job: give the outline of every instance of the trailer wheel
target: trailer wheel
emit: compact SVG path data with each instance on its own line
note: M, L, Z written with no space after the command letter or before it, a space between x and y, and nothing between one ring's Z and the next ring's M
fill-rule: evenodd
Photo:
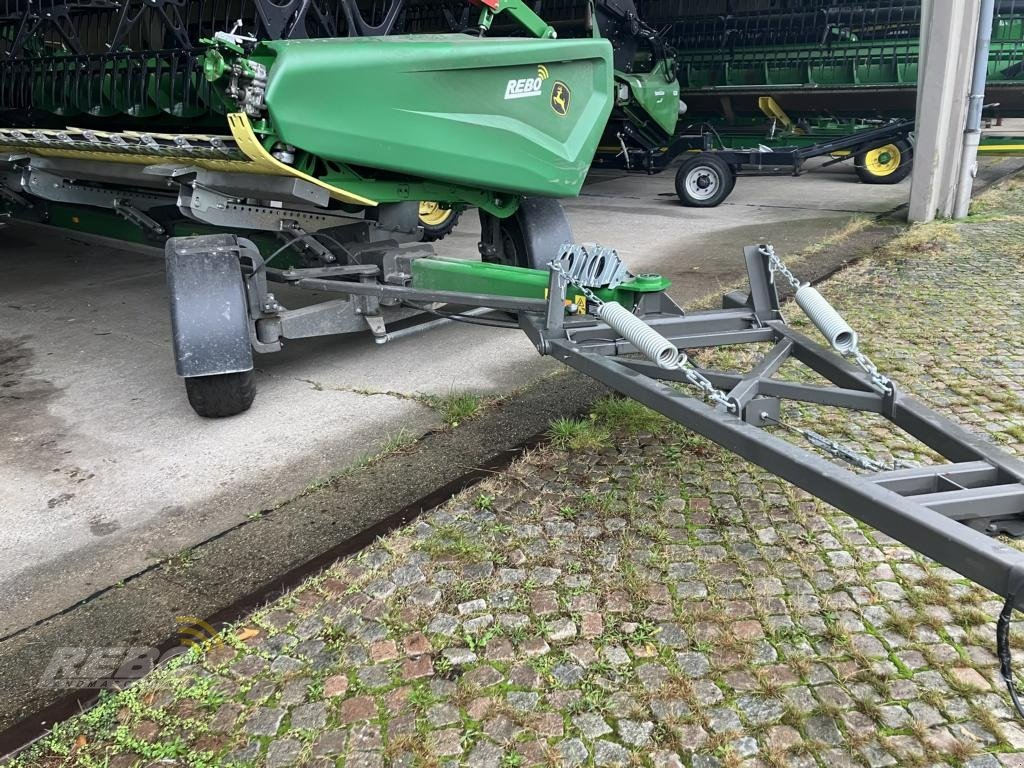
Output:
M858 153L854 159L856 172L861 182L869 184L896 184L903 180L912 170L912 147L909 142L904 139L898 139L894 142Z
M712 153L702 152L684 162L678 169L675 179L676 193L683 204L692 207L715 207L725 200L734 188L736 177L734 170L723 160Z
M199 416L210 418L218 418L236 415L249 409L254 399L256 393L254 373L250 370L245 372L188 377L185 378L185 388L190 405Z
M453 231L459 220L461 212L455 208L445 208L435 201L420 201L418 219L423 231L422 242L432 242L441 240Z

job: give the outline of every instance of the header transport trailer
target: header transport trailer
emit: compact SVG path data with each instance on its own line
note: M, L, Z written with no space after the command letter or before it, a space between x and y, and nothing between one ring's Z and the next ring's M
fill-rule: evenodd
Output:
M476 34L262 40L239 27L211 32L194 47L174 46L174 35L195 34L187 3L148 0L144 6L108 6L90 0L56 26L5 28L4 39L19 41L21 56L6 59L7 72L17 72L23 111L6 114L17 124L0 130L4 204L16 216L48 225L101 231L165 245L175 360L193 408L203 416L230 416L253 403L253 353L278 350L285 339L361 330L386 343L391 319L452 306L509 312L537 349L707 437L994 591L1005 599L996 638L1001 670L1016 705L1008 632L1013 609L1024 607L1024 554L995 537L1024 534L1024 464L931 410L897 387L860 349L857 334L814 288L798 280L767 244L745 248L750 290L725 297L722 309L689 313L670 300L662 276L630 273L613 249L575 244L557 197L577 194L613 105L613 45L602 37L559 40L547 24L515 0L497 0L481 9ZM787 400L875 413L937 453L939 463L917 467L890 467L816 432L785 424ZM415 218L422 198L479 207L483 224L480 262L440 257L419 240ZM125 9L156 12L145 26L146 49L73 54L100 10L110 12L119 32L134 29ZM693 365L685 350L766 343L769 351L748 371L706 370ZM775 285L782 279L828 344L815 343L786 324ZM274 283L334 297L290 310L267 289ZM503 12L518 20L533 38L493 38L486 32ZM828 382L816 385L782 377L783 365L793 359ZM133 118L151 118L162 127L125 128ZM801 435L815 450L800 447L779 435ZM260 25L281 20L265 6ZM345 23L368 25L350 8ZM211 21L202 2L197 25ZM307 18L292 12L285 25Z
M738 175L800 174L823 165L851 162L860 181L871 184L896 184L910 173L913 157L913 124L920 53L921 0L637 0L634 23L654 45L618 46L608 24L601 25L616 46L617 102L595 159L596 166L657 174L673 166L677 196L684 204L697 207L717 206L730 195ZM1024 115L1024 0L996 0L985 102L996 117ZM473 24L471 15L455 0L409 0L398 25L413 31L464 30ZM681 120L665 104L658 110L637 109L625 61L641 72L663 72L679 93ZM564 36L587 34L587 3L577 0L544 0L544 16ZM985 134L979 151L983 154L1021 154L1024 136Z

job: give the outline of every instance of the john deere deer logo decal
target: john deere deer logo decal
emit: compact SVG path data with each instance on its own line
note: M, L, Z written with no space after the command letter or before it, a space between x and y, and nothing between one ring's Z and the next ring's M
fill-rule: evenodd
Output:
M571 92L568 86L564 83L560 81L554 81L552 88L550 102L552 109L560 116L565 116L569 109L571 97Z

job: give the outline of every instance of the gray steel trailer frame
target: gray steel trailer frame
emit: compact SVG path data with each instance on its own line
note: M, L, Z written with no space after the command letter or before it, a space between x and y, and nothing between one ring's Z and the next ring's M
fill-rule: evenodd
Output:
M706 437L1004 597L1011 597L1016 608L1024 608L1024 554L988 534L1005 533L1017 536L1024 533L1024 464L894 387L883 393L876 391L869 376L837 354L790 328L783 319L767 259L756 245L745 248L751 290L748 297L728 296L724 309L687 313L660 294L636 313L680 349L764 342L775 344L749 372L700 371L727 394L737 413L709 404L665 383L686 381L680 370L665 370L646 360L622 357L638 350L600 321L540 322L535 315L521 314L522 325L539 350ZM765 431L764 425L778 414L782 399L877 413L945 458L949 463L861 475ZM792 356L832 383L829 387L775 379L773 374ZM550 287L553 304L564 293L565 285L554 273Z
M1024 554L989 534L1024 535L1024 464L891 385L882 393L869 376L830 349L816 343L785 324L768 259L758 245L744 249L750 284L748 295L728 294L722 309L687 313L663 293L645 294L634 314L682 350L762 342L774 345L749 372L701 370L713 385L726 392L732 411L716 407L669 384L687 381L680 369L667 370L636 356L637 348L608 325L592 316L565 316L566 278L552 269L547 300L415 289L411 287L311 278L297 279L296 286L403 301L449 303L519 312L519 323L541 354L548 355L638 401L835 506L1024 608ZM783 399L877 413L946 459L948 463L862 475L764 430L778 417ZM797 359L832 384L824 386L777 379L774 375L789 358Z
M428 303L507 310L518 314L518 323L542 355L548 355L702 435L1005 598L1004 607L997 623L997 647L1002 673L1018 712L1024 717L1013 683L1009 645L1009 627L1013 608L1024 609L1024 554L994 535L1024 536L1024 463L944 417L902 391L883 376L874 376L788 326L782 313L774 279L771 248L754 245L744 248L750 292L728 294L720 309L686 313L663 292L643 293L632 315L619 305L607 316L599 304L587 308L628 330L621 332L593 314L567 315L565 299L570 282L591 299L601 301L570 273L570 260L588 252L567 244L550 267L546 299L532 299L381 283L361 273L355 283L347 267L279 270L267 267L249 242L222 235L168 241L168 258L185 249L191 259L237 270L238 258L248 252L252 268L265 273L250 284L250 312L259 312L267 279L318 291L348 294L350 302L369 302L359 311L376 313L379 303L400 306ZM876 413L944 458L945 463L862 474L768 432L765 428L779 421L784 400ZM648 342L653 338L671 352L754 343L773 345L748 372L698 369L687 362L662 360ZM823 385L777 378L781 368L790 358L800 362L830 383ZM828 454L866 466L878 465L833 442ZM687 393L685 385L701 386L709 400ZM383 320L378 316L374 333L387 338ZM598 247L593 258L619 257ZM643 358L637 345L644 345L651 360ZM315 333L332 331L316 322ZM246 298L235 295L234 302L241 307ZM335 300L318 305L329 311Z

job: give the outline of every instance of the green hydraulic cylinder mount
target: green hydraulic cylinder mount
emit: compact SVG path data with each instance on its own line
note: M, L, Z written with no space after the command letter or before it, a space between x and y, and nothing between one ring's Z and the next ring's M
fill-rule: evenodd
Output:
M473 261L451 257L434 256L413 260L412 265L412 287L424 290L453 291L537 299L546 299L549 280L549 271ZM596 288L593 292L604 301L616 301L628 308L634 308L642 294L665 291L672 283L664 276L647 274L633 277L612 288ZM578 290L571 286L567 290L567 299L572 300L582 296Z
M481 6L481 12L478 25L482 35L489 31L495 17L498 13L506 13L513 18L533 36L539 38L556 38L557 34L554 28L548 24L521 0L471 0L477 5Z

